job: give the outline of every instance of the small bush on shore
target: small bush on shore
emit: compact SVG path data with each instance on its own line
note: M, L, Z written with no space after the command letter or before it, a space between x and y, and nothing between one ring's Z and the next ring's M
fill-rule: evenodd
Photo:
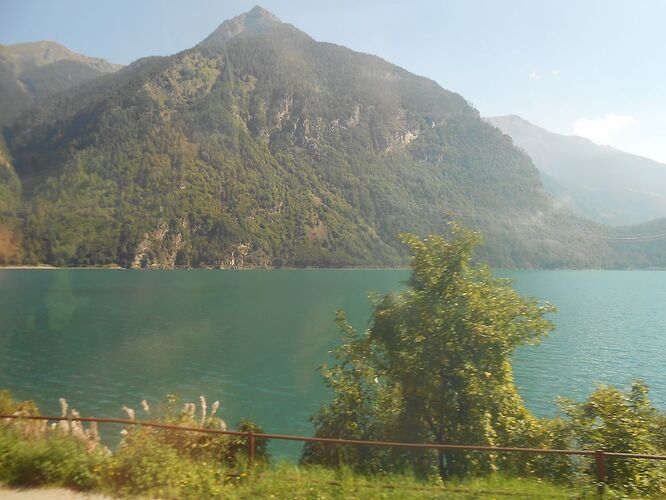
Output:
M160 498L210 498L222 496L230 469L245 470L247 465L247 450L245 437L206 433L184 432L131 425L121 431L123 438L114 454L101 443L96 424L92 423L86 427L80 422L67 420L48 425L46 421L6 419L0 422L0 483L24 487L49 485L69 487L80 490L95 489L125 496L141 495L156 496ZM164 403L151 410L147 402L142 401L143 419L175 426L225 430L227 424L216 414L220 402L215 402L209 407L204 397L200 398L199 405L179 402L176 397L169 395ZM31 416L40 415L37 406L31 401L15 402L7 391L0 391L0 414ZM256 443L255 462L259 467L268 463L267 442L257 439ZM259 433L263 430L253 422L242 420L238 427L238 431ZM61 416L77 418L81 415L61 398ZM136 420L136 410L123 406L130 420Z
M20 420L0 422L0 481L15 486L57 485L81 489L89 489L98 485L97 470L107 457L107 450L100 445L96 427L85 429L77 422L63 422L48 428L46 421ZM9 414L29 416L39 415L39 411L35 403L31 401L15 402L8 391L0 391L0 414ZM73 415L78 415L76 410L72 409Z
M4 427L0 433L0 481L15 486L59 485L79 489L90 489L99 485L98 469L108 457L100 451L89 451L82 442L56 432L49 433L36 439L28 436L25 433Z
M130 433L114 455L108 459L102 472L103 484L106 489L121 495L153 494L161 498L212 498L221 496L224 488L225 469L218 461L192 457L182 453L179 449L167 443L157 435L146 433Z

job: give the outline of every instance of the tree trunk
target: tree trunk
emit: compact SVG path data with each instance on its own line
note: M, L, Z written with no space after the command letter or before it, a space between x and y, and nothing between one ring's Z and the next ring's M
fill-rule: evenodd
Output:
M444 481L448 479L449 473L448 475L447 461L446 452L443 450L438 450L438 466L440 478Z

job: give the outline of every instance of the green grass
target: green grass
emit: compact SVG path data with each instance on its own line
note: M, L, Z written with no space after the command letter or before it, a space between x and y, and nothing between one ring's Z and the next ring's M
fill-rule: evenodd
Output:
M368 477L356 475L347 470L340 470L317 467L300 467L289 464L281 464L266 470L253 472L247 476L236 479L237 485L225 491L225 497L234 499L257 498L332 499L366 498L371 499L418 499L425 498L486 499L507 497L522 498L564 498L585 497L584 492L592 493L587 488L577 493L569 487L555 485L533 479L511 478L495 475L483 478L460 480L443 483L438 480L424 481L405 475L391 475Z
M73 489L95 491L123 498L130 497L173 499L225 498L234 499L259 498L322 499L376 498L383 499L450 498L586 498L594 496L593 486L588 481L578 486L557 485L532 478L519 478L494 475L443 482L438 479L424 480L405 474L359 475L346 468L335 469L316 466L299 466L288 463L261 465L248 469L242 457L234 466L224 465L208 456L192 456L146 434L139 440L130 440L113 455L99 450L86 450L85 444L53 432L35 439L0 423L0 483L18 487L66 486Z
M554 485L534 479L507 478L500 475L442 483L439 479L421 480L408 475L389 474L376 476L362 476L344 468L336 469L314 466L303 467L287 463L279 463L273 466L261 465L248 469L243 460L231 467L207 458L197 458L184 454L173 447L144 435L140 441L130 441L114 454L88 450L82 442L54 432L35 438L0 424L0 483L15 487L63 486L78 490L96 491L119 497L144 497L170 499L228 498L233 499L261 498L322 499L373 498L390 499L443 498L495 498L507 496L530 498L571 498L575 493L570 487Z
M248 468L245 442L233 437L208 434L172 433L160 430L131 426L118 448L111 452L100 441L95 429L62 422L52 427L43 421L0 421L0 483L12 487L26 488L55 486L104 493L116 498L205 499L212 498L238 499L259 498L325 499L508 498L591 498L595 496L594 486L588 475L560 484L554 484L534 477L526 478L496 474L442 482L434 473L432 478L425 480L406 473L363 475L345 467L301 466L285 462L271 463L263 442L257 441L256 466ZM0 391L0 414L22 413L26 415L37 414L38 410L33 402L15 403L6 391ZM195 426L191 413L184 412L176 422ZM242 422L238 428L261 430L249 422ZM211 416L210 425L219 425ZM614 494L609 491L607 497L614 498ZM78 415L72 408L72 416Z

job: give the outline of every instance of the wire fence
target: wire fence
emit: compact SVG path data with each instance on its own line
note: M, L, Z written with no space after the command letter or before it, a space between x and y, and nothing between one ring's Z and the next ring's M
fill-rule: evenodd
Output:
M599 488L602 492L606 481L606 463L608 458L659 460L666 460L666 455L656 455L606 451L602 450L551 449L537 448L503 447L451 444L414 443L402 442L378 441L286 435L282 434L260 433L249 431L235 431L186 426L126 419L95 417L43 416L22 415L0 415L0 420L33 420L50 421L89 422L124 425L129 426L135 425L152 428L168 429L180 432L192 432L246 437L248 464L252 467L255 463L257 439L295 441L339 445L389 447L411 449L446 450L470 451L490 453L521 453L543 455L555 455L586 456L594 459L596 479Z

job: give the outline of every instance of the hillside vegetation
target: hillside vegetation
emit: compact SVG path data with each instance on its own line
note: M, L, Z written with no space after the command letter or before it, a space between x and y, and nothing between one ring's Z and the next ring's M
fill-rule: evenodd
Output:
M666 216L666 165L658 162L609 147L596 144L582 137L561 135L543 129L517 116L512 115L485 118L491 123L510 136L517 146L525 150L541 173L546 190L573 211L598 222L619 226L642 223Z
M11 124L19 115L29 109L33 103L97 77L117 71L121 66L97 58L93 58L78 54L55 42L41 41L32 43L24 43L12 45L0 45L0 110L0 129Z
M119 264L128 267L396 266L407 262L396 235L404 230L417 234L444 233L451 217L483 230L487 240L479 255L500 267L632 267L624 246L616 249L605 240L611 229L576 217L558 206L543 189L539 176L529 157L514 147L510 138L485 122L461 96L376 57L318 41L259 8L224 23L198 46L172 56L142 59L114 73L57 94L19 119L5 134L15 170L21 182L22 202L15 218L5 217L4 225L14 227L22 252L14 261L62 265ZM642 243L630 244L641 266L666 266L666 252L644 253Z

